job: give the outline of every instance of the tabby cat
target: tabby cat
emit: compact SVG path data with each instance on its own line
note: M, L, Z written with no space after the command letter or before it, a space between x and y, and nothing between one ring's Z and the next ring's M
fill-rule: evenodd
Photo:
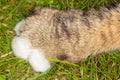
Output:
M107 7L100 7L98 10L94 9L88 10L86 11L71 9L64 11L65 10L60 10L49 8L43 8L37 7L34 12L33 14L21 21L15 26L14 30L16 31L17 35L13 38L12 43L12 48L15 55L19 57L28 61L36 72L43 72L47 70L50 66L52 62L48 61L48 58L57 58L57 59L69 61L74 63L78 63L82 59L86 58L91 55L95 55L103 52L115 50L119 50L120 48L120 4L114 5L116 6L105 8Z

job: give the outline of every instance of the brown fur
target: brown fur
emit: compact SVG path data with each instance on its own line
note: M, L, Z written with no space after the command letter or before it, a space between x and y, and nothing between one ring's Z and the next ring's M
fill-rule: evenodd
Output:
M36 48L43 50L45 54L46 58L56 58L73 62L75 63L80 61L80 60L89 56L90 55L95 55L99 53L113 50L120 49L120 5L118 5L114 8L110 9L101 7L99 10L92 9L84 12L80 10L73 10L73 9L65 11L61 10L54 9L48 8L37 8L33 15L30 16L25 19L24 23L20 29L21 33L20 36L26 37L26 38L30 39L31 42L33 47Z

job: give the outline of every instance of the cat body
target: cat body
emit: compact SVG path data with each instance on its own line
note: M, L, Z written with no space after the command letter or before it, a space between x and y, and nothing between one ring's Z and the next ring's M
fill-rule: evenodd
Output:
M15 29L17 36L13 39L12 43L13 51L15 55L22 58L22 57L18 55L21 50L18 53L18 49L16 52L15 46L19 44L17 42L21 41L21 40L17 38L21 38L25 40L21 43L23 43L27 41L29 46L24 48L22 46L18 46L17 49L21 48L29 51L34 50L31 52L35 52L33 55L37 54L37 52L41 54L46 62L45 67L47 63L48 67L44 70L42 72L46 71L50 66L50 62L46 59L49 58L55 58L63 60L66 60L75 63L77 63L83 59L86 58L91 55L95 55L103 52L115 50L119 50L120 48L120 3L113 8L111 9L101 7L99 10L92 9L87 11L78 10L72 9L66 11L48 8L37 8L33 14L25 19L16 25ZM38 60L32 59L36 61L31 62L33 61L28 59L29 58L28 56L32 53L27 51L22 55L29 53L24 59L28 60L31 64L33 67L34 65L33 63L37 61ZM35 65L39 64L39 61L35 64ZM41 71L39 69L35 71Z

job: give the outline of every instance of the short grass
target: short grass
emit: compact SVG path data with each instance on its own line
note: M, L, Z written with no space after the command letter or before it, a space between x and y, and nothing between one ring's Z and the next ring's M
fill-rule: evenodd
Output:
M59 9L65 9L65 10L69 8L79 8L84 10L87 9L94 8L92 7L97 8L100 6L106 5L107 6L112 3L120 1L118 0L0 0L0 80L120 80L120 53L119 51L109 52L105 54L100 54L99 56L93 57L89 57L78 64L75 64L63 61L51 59L49 59L55 62L52 66L47 72L43 73L38 73L34 72L28 63L28 62L25 61L13 56L11 49L11 45L10 47L12 37L15 35L13 29L16 23L22 19L25 17L23 16L28 16L32 11L32 9L36 6L51 7Z

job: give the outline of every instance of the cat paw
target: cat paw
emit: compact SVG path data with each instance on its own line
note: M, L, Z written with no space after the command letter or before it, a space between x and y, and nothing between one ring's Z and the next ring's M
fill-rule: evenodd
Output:
M18 38L17 36L13 38L12 43L12 48L14 55L20 58L27 60L35 71L38 72L44 72L48 69L50 68L50 63L45 57L43 53L43 52L38 49L36 49L32 48L30 41L27 39L19 36Z
M15 36L12 41L12 48L14 55L20 58L27 60L28 56L30 55L32 50L31 49L31 45L29 41L29 40L26 39L22 37L19 37Z
M37 49L33 49L33 50L28 59L29 62L33 69L37 72L44 72L49 69L51 65L50 64L48 60L46 59L41 51Z

